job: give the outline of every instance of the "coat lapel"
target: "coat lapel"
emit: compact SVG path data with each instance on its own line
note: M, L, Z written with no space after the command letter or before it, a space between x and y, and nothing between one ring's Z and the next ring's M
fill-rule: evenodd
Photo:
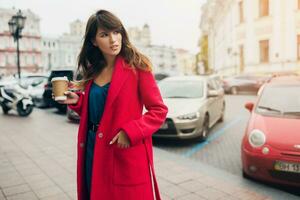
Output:
M130 69L126 69L127 66L124 59L120 56L119 55L116 59L115 66L113 73L112 78L108 92L106 103L107 105L105 109L109 108L112 104L116 98L121 88L126 80L128 76L129 72Z

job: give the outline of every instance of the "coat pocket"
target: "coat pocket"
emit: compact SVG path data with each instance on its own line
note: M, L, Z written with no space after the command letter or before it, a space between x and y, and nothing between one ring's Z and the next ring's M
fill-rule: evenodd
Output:
M119 185L137 185L145 183L149 180L150 180L150 174L148 162L144 144L139 144L139 145L123 149L116 146L115 145L114 152L114 169L113 180L114 184Z

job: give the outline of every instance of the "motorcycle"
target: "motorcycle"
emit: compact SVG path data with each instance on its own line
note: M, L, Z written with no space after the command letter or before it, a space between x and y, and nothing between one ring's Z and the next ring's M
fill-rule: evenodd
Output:
M4 86L0 86L0 104L2 108L4 114L6 114L11 110L16 110L19 115L20 116L24 117L30 115L33 110L34 104L28 92L28 89L24 88L19 84L12 84L14 85Z

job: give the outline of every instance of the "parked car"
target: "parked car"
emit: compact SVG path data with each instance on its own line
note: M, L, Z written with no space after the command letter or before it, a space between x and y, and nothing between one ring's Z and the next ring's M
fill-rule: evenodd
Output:
M241 149L241 154L243 173L244 177L251 177L255 179L276 183L288 185L300 186L300 111L300 78L296 76L291 76L287 77L282 77L274 78L263 86L258 93L257 103L248 102L245 106L251 114L242 142Z
M19 80L18 76L14 75L11 75L6 77L2 77L2 79L0 79L0 86L11 85L15 84L19 84L24 88L28 88L28 86L33 86L38 82L42 80L48 76L45 74L37 74L29 73L25 73L21 75L21 79Z
M68 106L67 108L67 118L71 121L75 122L79 122L80 120L80 116L73 110L71 110Z
M223 86L225 93L232 94L237 94L240 92L251 92L256 93L263 84L268 81L271 77L271 75L237 75L239 76L235 76L227 78L223 80Z
M217 76L176 76L170 77L164 79L158 83L163 99L169 110L166 120L157 132L152 137L187 139L198 138L204 140L207 138L210 128L219 121L223 121L225 110L225 105L224 92L218 80Z
M169 75L165 73L155 73L154 75L156 82L160 81L167 77L169 77Z
M61 104L57 102L52 99L52 85L51 81L53 77L61 77L66 76L70 81L73 80L74 73L73 70L69 69L61 69L57 70L52 70L49 76L48 81L45 85L45 91L43 95L44 100L45 104L51 107L56 107L60 112L65 113L66 113L67 109L67 106L63 104Z

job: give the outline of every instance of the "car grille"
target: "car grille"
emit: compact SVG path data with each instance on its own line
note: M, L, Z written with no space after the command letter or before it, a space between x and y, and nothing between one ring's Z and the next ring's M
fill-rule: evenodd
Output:
M292 182L299 183L300 183L300 175L299 173L285 172L270 170L269 173L272 177L278 179Z
M281 155L286 156L295 157L300 158L300 154L292 153L281 153Z
M165 122L166 124L167 122L168 128L169 129L160 129L154 134L159 135L177 135L177 133L173 120L169 118L167 118Z

